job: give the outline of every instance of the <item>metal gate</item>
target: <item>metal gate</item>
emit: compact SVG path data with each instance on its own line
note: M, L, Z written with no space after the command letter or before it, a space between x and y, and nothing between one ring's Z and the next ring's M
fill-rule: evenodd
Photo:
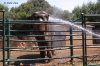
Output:
M29 23L33 24L37 21L25 20L7 20L5 13L5 11L1 11L0 12L2 12L3 16L3 20L0 21L0 23L3 27L1 31L0 29L1 33L2 40L1 38L0 41L1 39L1 44L2 48L0 50L2 51L0 51L2 55L1 56L1 65L3 66L10 65L12 61L13 62L18 61L23 61L27 60L28 61L39 60L54 59L62 59L66 58L65 59L69 58L71 63L71 66L78 66L73 63L74 59L81 59L81 66L90 66L95 65L99 66L100 64L100 51L98 50L99 51L95 54L89 55L88 50L90 48L100 48L100 44L99 43L95 45L94 46L92 42L92 44L88 44L87 41L90 40L91 40L91 42L98 39L99 42L99 38L97 38L99 37L95 38L87 32L88 31L83 29L84 28L88 27L86 26L88 25L95 24L93 25L98 24L100 23L98 22L99 23L95 22L97 23L91 22L86 22L85 19L86 17L99 16L100 16L98 13L97 15L93 14L88 15L86 14L81 14L81 17L78 19L74 21L71 22L73 23L83 27L82 29L80 27L80 29L73 25L69 25L68 28L68 30L57 30L59 31L50 30L47 32L55 32L55 33L59 32L59 33L63 32L67 32L67 34L65 35L62 34L58 35L60 34L56 35L57 34L53 35L48 35L51 36L67 36L67 38L63 39L50 40L48 41L53 42L66 41L66 45L68 41L69 43L69 45L67 46L54 46L54 48L57 47L55 48L59 47L61 48L62 47L64 48L62 49L59 50L66 50L65 49L71 50L69 51L69 55L67 56L63 56L51 58L40 58L26 59L28 58L21 59L17 58L17 59L15 58L14 60L11 56L11 52L14 51L21 51L21 52L23 51L28 52L26 51L31 52L39 52L39 50L34 50L30 51L26 50L12 50L16 48L18 49L23 47L11 47L11 42L36 42L39 40L18 40L20 39L16 40L11 40L11 36L19 36L17 35L12 35L11 32L21 32L21 30L16 30L17 29L12 30L10 27L11 24L17 24L21 23L19 24ZM51 25L64 25L63 23L59 22L42 22L43 23L45 23ZM80 53L82 54L77 55L77 54L75 55L76 50L78 50L81 49ZM93 60L94 62L95 60L94 58L99 58L97 59L98 63L97 62L93 64L91 64ZM77 44L76 44L73 42L77 40L77 41L81 41L81 43ZM23 31L27 31L31 32L33 31L34 33L34 30L22 30ZM76 22L77 20L81 20L83 22ZM80 36L80 38L75 38L76 36ZM87 36L92 36L92 38L88 38ZM26 35L27 36L36 36L34 35ZM60 49L58 48L59 49L52 49L54 50L58 50ZM39 20L38 23L42 24L41 23ZM46 40L41 40L43 41L39 41L42 42ZM91 59L89 60L88 58L93 58ZM91 30L89 31L92 31L92 27ZM24 35L22 35L22 36L26 36ZM35 48L38 46L34 47ZM29 48L31 47L26 47ZM43 50L46 51L48 50ZM97 31L99 31L98 29ZM66 64L67 66L67 63Z

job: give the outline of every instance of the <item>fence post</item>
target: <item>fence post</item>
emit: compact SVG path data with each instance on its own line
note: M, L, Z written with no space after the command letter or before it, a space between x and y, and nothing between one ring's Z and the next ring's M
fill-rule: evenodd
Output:
M7 54L8 66L10 64L9 59L10 61L10 23L6 23L7 25ZM7 22L11 22L8 20L7 18Z
M82 41L83 45L82 43L83 49L83 66L87 66L87 60L86 47L86 33L83 29L82 32ZM86 27L85 24L85 17L84 13L80 14L82 15L82 27L85 28Z
M85 50L85 60L86 64L85 62L86 66L87 66L87 49L86 40L86 31L84 31L84 36L85 38L84 38ZM85 20L86 16L84 14L84 27L86 30L86 24Z
M3 66L6 66L5 61L5 10L1 11L3 12L3 44L2 42L3 46L2 44L3 48Z
M72 64L73 60L73 39L72 32L73 28L72 30L72 25L70 25L70 53L71 59L70 61Z

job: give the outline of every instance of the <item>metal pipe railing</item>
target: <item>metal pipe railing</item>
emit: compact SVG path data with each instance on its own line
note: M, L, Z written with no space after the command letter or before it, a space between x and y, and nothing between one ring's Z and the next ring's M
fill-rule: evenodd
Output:
M5 61L6 61L5 58L5 36L6 38L5 33L5 11L1 11L3 14L3 44L2 42L3 50L3 66L6 66Z
M10 25L13 24L42 24L57 25L62 25L65 23L59 22L55 22L45 21L29 20L10 20L10 21L5 19L5 11L0 11L1 12L3 13L3 20L0 20L0 24L3 25L3 30L0 30L0 32L3 32L3 35L0 35L2 38L3 36L3 40L0 40L1 41L3 42L3 47L4 48L0 49L0 51L3 51L3 59L0 59L1 62L3 62L3 66L6 66L6 62L7 62L9 66L10 63L8 62L17 61L30 60L34 60L34 59L12 59L10 57L10 51L16 51L27 52L31 52L31 51L27 50L13 50L16 49L25 49L21 47L11 47L10 44L12 42L51 42L66 41L70 41L70 46L59 46L55 47L51 46L41 46L44 47L51 47L55 48L51 50L58 50L70 49L71 51L70 56L61 57L53 58L49 58L50 59L56 59L67 58L71 58L71 60L72 62L74 58L79 58L83 59L83 66L87 66L87 57L90 57L87 54L87 48L98 48L100 47L99 43L98 45L86 45L86 40L93 40L100 39L100 38L88 38L85 36L91 36L91 35L86 33L85 31L80 29L81 30L73 30L73 26L70 26L70 30L55 30L57 31L51 30L46 30L48 31L42 30L44 31L40 30L42 31L38 30L11 30L11 29ZM38 36L71 36L67 39L63 39L47 40L19 40L17 39L13 40L9 38L13 36L29 36L33 37ZM25 32L23 31L28 32L65 32L70 34L62 35L12 35L11 32ZM95 24L93 25L99 25L100 23L98 22L86 22L85 19L87 17L92 16L90 17L95 16L100 16L100 14L91 15L83 14L82 15L80 18L73 21L71 21L75 24L80 25L82 24L82 27L86 28L86 25L90 24L89 25ZM83 55L81 56L74 56L74 49L80 49L82 48L83 50ZM74 45L73 39L74 40L81 40L82 42L82 44L78 45ZM51 51L49 50L33 50L32 49L32 53L34 51L34 52L45 51ZM80 36L83 38L72 38L75 36ZM81 32L81 34L74 34L74 32ZM49 59L47 58L40 58L41 61L42 60ZM80 22L76 22L77 20L81 20L82 18L82 23ZM28 48L40 48L38 47L25 47ZM6 48L5 43L6 41L8 45ZM100 31L100 30L93 30L93 32L96 31ZM6 50L9 53L5 54ZM7 60L5 57L7 54ZM39 59L35 59L36 60L40 60ZM5 38L6 37L8 38Z

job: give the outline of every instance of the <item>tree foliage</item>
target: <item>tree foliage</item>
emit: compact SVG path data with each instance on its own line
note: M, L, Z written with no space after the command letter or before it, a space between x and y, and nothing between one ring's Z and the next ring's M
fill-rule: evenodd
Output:
M100 6L100 0L99 0L95 3L90 1L89 3L85 4L81 5L83 6L78 6L74 8L72 12L73 16L72 20L73 19L74 20L80 17L81 17L81 13L88 14L100 14L100 9L99 4ZM92 22L95 21L100 21L100 19L97 18L99 17L88 17L90 18L86 18L86 20L91 22L92 20Z
M4 11L8 12L8 7L2 4L0 4L0 10L6 10ZM3 17L2 16L4 15L2 14L4 13L0 12L0 21Z
M17 7L13 7L10 9L9 10L11 11L8 11L8 7L4 6L5 5L0 4L0 10L4 10L2 9L6 10L7 14L6 12L7 17L11 19L12 20L26 20L27 17L31 15L32 15L33 12L40 11L42 10L45 11L51 15L55 16L59 18L61 18L65 20L70 20L71 18L71 13L66 10L64 11L54 6L51 6L47 1L43 0L29 0L25 3L23 3Z
M66 10L64 10L64 11L54 6L51 6L47 1L43 0L29 0L25 3L23 3L17 7L12 7L11 10L10 8L8 12L8 7L4 5L0 4L0 10L6 10L6 17L7 17L11 20L26 20L28 16L32 15L33 12L40 11L45 11L51 15L55 16L57 19L57 17L65 20L70 20L71 18L71 13ZM17 29L21 26L23 26L19 24L17 25L12 25L11 24L12 28L17 28ZM1 16L0 17L3 15L1 14L0 13Z
M48 4L49 3L44 0L29 0L25 3L23 3L18 7L16 8L12 7L10 11L12 13L16 16L10 19L26 20L26 19L30 14L31 16L33 12L39 11L43 10L48 11L47 7L48 8L50 9L50 5ZM12 14L12 16L13 16L13 15Z
M27 17L31 15L32 15L33 12L40 11L42 10L45 11L51 15L55 15L55 16L66 20L70 20L71 16L68 14L72 14L70 12L66 11L64 11L56 7L50 5L47 1L43 0L29 0L25 3L22 3L21 5L17 7L13 7L11 8L9 13L6 15L8 15L10 19L19 20L26 20ZM64 14L64 12L65 12L65 13ZM12 16L9 16L10 15Z

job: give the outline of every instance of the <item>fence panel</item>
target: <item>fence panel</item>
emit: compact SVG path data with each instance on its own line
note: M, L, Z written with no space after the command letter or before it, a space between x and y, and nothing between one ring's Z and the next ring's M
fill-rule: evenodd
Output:
M94 24L96 23L92 22L86 22L85 19L87 17L92 16L94 15L88 15L82 14L80 18L77 20L82 20L82 22L75 22L77 21L76 19L73 23L72 21L72 25L67 23L67 25L64 24L66 23L58 22L49 22L43 21L27 20L7 20L6 16L5 15L5 11L0 11L1 12L3 13L3 20L0 21L0 25L1 24L3 29L0 30L1 32L0 39L1 43L0 45L1 49L0 54L1 54L0 59L0 65L4 66L8 65L23 66L32 66L30 65L37 66L39 65L44 66L54 66L52 65L58 66L62 66L66 65L71 66L84 66L99 65L100 63L100 57L99 59L100 54L99 47L100 49L99 38L96 36L94 36L90 34L91 32L87 31L90 30L98 34L99 29L97 30L98 27L97 27L94 28L89 25ZM21 25L22 24L46 24L50 26L50 30L44 31L28 29L27 30L28 26L21 28L23 29L19 29L13 28L12 30L11 26ZM54 54L52 58L44 57L46 58L40 58L40 51L48 51L48 49L42 50L39 50L40 47L42 48L45 47L51 47L54 49L49 49L50 50L54 50ZM50 46L49 46L43 45L45 46L38 46L37 42L50 42L54 45ZM51 38L48 40L36 40L35 37L37 36L45 36ZM33 34L36 32L48 32L48 35L38 34L37 35ZM49 63L40 63L44 60L48 60L49 59L54 59ZM85 27L88 30L84 30ZM84 27L83 29L80 27ZM99 43L96 43L97 42Z

